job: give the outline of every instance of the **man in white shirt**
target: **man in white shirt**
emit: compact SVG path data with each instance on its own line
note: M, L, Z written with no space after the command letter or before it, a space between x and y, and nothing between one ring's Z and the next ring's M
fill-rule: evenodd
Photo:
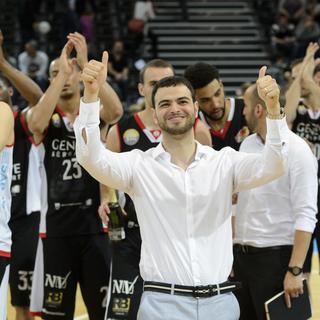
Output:
M105 51L101 62L91 60L83 70L82 78L85 86L84 97L80 104L80 113L74 125L77 140L76 151L78 161L92 176L103 184L127 192L134 202L140 227L142 242L140 267L141 275L144 280L144 290L138 314L138 320L183 319L213 319L217 320L238 319L239 315L238 303L231 292L236 286L227 282L232 265L231 204L231 193L266 184L283 174L284 167L279 126L285 119L280 119L279 90L276 81L269 76L265 76L266 67L261 68L258 81L260 94L266 102L270 116L280 120L268 120L268 140L263 155L252 155L237 152L229 147L218 151L198 143L194 139L193 125L198 111L193 88L185 78L173 76L162 79L155 85L152 95L152 103L155 108L154 119L162 130L163 140L158 146L145 152L135 150L125 153L114 153L104 148L100 141L99 130L99 109L98 92L106 77L108 56Z
M317 162L306 142L295 134L284 123L280 126L281 136L285 145L283 150L287 155L284 175L275 181L254 189L240 192L238 196L238 203L236 208L234 246L234 274L236 279L242 282L242 287L236 294L240 305L241 315L240 319L265 319L264 302L284 289L287 306L291 307L290 294L293 290L298 294L303 292L302 275L302 269L316 220L315 216L317 211ZM251 85L244 94L245 107L244 112L250 130L256 133L246 138L239 150L253 154L262 154L267 147L265 143L267 128L266 121L267 113L265 102L259 97L256 85Z

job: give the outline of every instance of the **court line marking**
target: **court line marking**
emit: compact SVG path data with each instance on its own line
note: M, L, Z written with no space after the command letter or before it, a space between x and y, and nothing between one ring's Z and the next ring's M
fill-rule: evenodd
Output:
M84 314L79 316L78 316L73 319L75 320L87 320L88 318L88 314Z

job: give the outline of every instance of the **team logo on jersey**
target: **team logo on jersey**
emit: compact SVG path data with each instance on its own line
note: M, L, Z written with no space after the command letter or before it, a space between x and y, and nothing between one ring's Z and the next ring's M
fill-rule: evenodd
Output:
M130 310L131 298L127 298L117 297L118 298L114 298L112 302L112 310L115 315L122 316L127 316Z
M304 105L299 105L297 109L297 112L302 115L305 115L306 114L308 110L307 109Z
M123 135L123 140L125 144L131 146L136 144L139 140L140 136L139 132L135 129L129 129L125 131Z
M155 139L158 139L159 138L161 134L161 130L160 130L154 129L156 130L150 130Z
M52 122L52 123L55 127L60 128L61 126L61 120L58 114L59 113L54 113L51 118Z
M235 137L235 141L238 143L241 143L250 133L250 132L247 126L244 126L244 127L240 129L238 133L237 133Z

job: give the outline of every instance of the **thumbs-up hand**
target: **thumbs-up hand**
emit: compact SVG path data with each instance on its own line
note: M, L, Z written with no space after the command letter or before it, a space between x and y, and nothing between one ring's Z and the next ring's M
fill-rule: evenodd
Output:
M85 65L82 72L81 78L83 82L85 87L84 94L84 102L92 102L97 100L100 88L102 87L106 80L107 74L108 55L107 51L104 51L101 62L96 60L91 60L87 63Z
M280 90L276 80L269 75L266 75L267 66L263 66L259 71L259 76L256 82L257 86L258 93L260 98L265 102L267 109L268 114L273 115L275 116L280 115L280 104L279 100L280 94Z

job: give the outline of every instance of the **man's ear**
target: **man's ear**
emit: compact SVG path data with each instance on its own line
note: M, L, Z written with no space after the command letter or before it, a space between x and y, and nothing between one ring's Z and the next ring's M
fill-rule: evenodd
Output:
M255 108L255 114L257 118L260 118L264 115L265 109L261 104L257 104Z
M143 84L139 82L138 85L138 91L141 97L142 95L144 97L145 96L144 93L144 85Z
M12 97L14 93L14 91L12 87L9 87L7 91L8 91L9 96Z
M199 108L199 104L196 100L194 103L195 111L195 118L198 118Z

